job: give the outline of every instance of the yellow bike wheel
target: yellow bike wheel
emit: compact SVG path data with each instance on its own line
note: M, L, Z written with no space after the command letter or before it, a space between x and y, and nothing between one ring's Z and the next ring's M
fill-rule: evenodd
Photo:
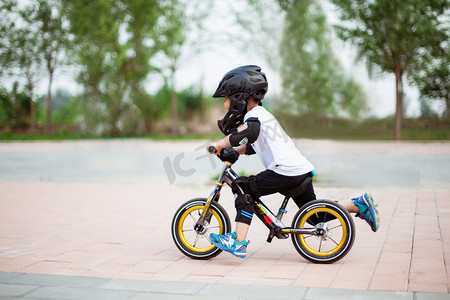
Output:
M210 208L210 217L205 222L204 227L200 230L193 229L201 216L207 199L203 198L198 198L186 202L178 209L174 216L172 223L172 236L176 246L182 253L189 257L196 259L209 259L216 256L222 251L210 243L209 236L212 232L220 235L231 231L231 224L228 216L223 207L216 202L212 202Z
M346 255L353 245L355 234L355 229L353 220L345 208L336 202L325 200L315 200L304 205L298 212L294 218L291 226L295 228L315 229L315 234L292 234L292 240L295 248L303 257L310 261L317 263L331 263L340 260Z

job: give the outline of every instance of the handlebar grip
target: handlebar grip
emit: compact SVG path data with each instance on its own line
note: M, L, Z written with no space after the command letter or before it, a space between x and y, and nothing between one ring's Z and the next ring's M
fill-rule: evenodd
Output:
M215 147L213 146L209 146L208 151L209 153L213 154L217 153L217 151Z

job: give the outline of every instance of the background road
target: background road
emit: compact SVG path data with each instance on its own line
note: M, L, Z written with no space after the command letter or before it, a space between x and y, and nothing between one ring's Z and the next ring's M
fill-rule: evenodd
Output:
M207 183L221 171L221 161L206 153L207 141L177 142L157 142L145 140L113 140L109 141L42 142L0 143L0 181L36 181L92 183L130 183L168 185L195 185ZM315 165L318 176L316 184L324 186L364 187L429 188L448 188L450 184L450 143L386 142L342 142L307 140L297 140L296 143L306 157ZM248 175L262 171L263 167L256 155L242 158L234 165L235 170Z

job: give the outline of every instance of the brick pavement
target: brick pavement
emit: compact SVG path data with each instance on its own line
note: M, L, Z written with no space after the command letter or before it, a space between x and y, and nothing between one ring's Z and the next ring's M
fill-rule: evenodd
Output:
M209 188L194 189L152 186L57 183L4 183L0 184L1 195L0 203L0 272L10 272L161 281L196 282L226 284L267 285L298 287L448 293L450 268L450 190L378 190L372 191L382 214L380 231L374 234L363 220L355 219L357 234L354 246L346 258L334 264L324 265L311 264L298 255L289 240L275 240L270 244L265 242L267 233L262 224L254 222L249 235L252 242L248 250L250 256L243 261L224 252L210 261L197 261L185 257L175 248L170 235L170 223L174 211L186 199L208 194ZM343 188L317 188L317 194L324 198L345 199L361 194L362 190ZM233 214L232 195L224 190L221 203ZM277 203L279 198L272 196L265 203ZM290 215L294 215L295 207L289 206Z
M428 167L424 172L428 183L440 179L437 185L396 188L381 187L369 189L379 205L382 226L376 234L360 219L355 220L357 235L354 246L346 258L332 265L317 265L306 262L294 249L290 240L275 240L270 244L265 242L267 234L266 228L256 219L250 230L249 237L251 241L248 258L242 261L224 252L210 261L196 261L183 256L175 247L170 236L170 224L174 212L185 200L197 197L207 197L212 187L201 182L173 185L161 184L162 179L148 184L73 182L46 182L33 180L17 181L21 175L14 174L15 181L0 182L0 270L0 274L40 274L87 278L103 278L111 280L142 280L159 283L200 283L215 287L225 285L266 286L315 289L319 288L347 290L361 291L391 291L409 293L415 297L421 292L436 292L448 296L450 281L450 189L440 177L448 171L436 164L432 173ZM383 143L373 145L382 153L386 147L394 151L435 154L450 154L450 144L396 144ZM340 188L316 185L316 194L321 198L345 200L363 193L365 189L357 187ZM234 211L231 192L227 189L222 192L221 202L233 219ZM330 151L347 151L353 146L343 143L317 142L328 146L319 148L323 151L331 144L337 146ZM268 196L264 202L275 209L280 202L279 196ZM34 144L13 145L14 151L30 151ZM288 225L296 210L292 203L288 207L289 213L283 221ZM52 151L47 144L43 145L37 144L38 151ZM0 282L0 297L7 288L7 283ZM8 285L8 289L26 289L26 286L14 287ZM11 145L1 145L0 150L5 151ZM60 150L68 145L57 144ZM157 145L165 149L167 143ZM369 146L363 146L364 151L369 151Z

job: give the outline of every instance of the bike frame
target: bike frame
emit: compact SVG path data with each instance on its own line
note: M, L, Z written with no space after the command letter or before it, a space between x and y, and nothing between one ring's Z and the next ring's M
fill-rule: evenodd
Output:
M287 238L287 234L307 234L320 236L324 234L324 230L319 227L313 228L296 228L286 227L281 221L283 215L287 212L286 207L290 198L286 196L276 217L270 210L260 199L256 199L254 202L255 213L257 216L269 230L269 235L266 241L271 242L274 236L282 239ZM195 230L200 232L203 230L205 222L209 222L211 215L210 208L212 200L218 202L220 197L220 192L225 183L231 187L233 181L239 177L232 168L232 163L225 161L221 172L216 182L215 188L211 193L206 202L201 215L194 228Z

